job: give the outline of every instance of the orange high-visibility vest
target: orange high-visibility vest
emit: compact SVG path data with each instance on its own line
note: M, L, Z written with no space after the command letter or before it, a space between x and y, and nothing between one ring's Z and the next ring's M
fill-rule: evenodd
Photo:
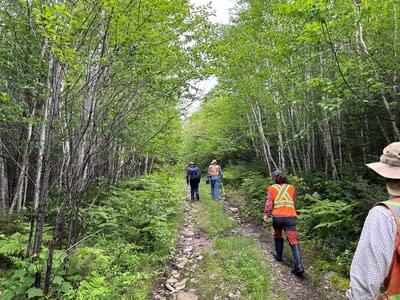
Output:
M390 269L388 275L384 281L384 287L388 290L382 295L384 299L392 300L400 299L400 198L394 199L378 203L378 205L384 205L389 208L393 215L396 221L397 227L397 233L395 243L395 247L392 260Z
M217 165L213 164L209 166L209 172L208 176L219 176L220 174L220 169L219 165Z
M293 185L287 184L275 184L268 187L268 192L273 196L274 202L272 212L272 216L279 217L296 217L297 215L295 208L295 202L294 204L295 194L295 189Z

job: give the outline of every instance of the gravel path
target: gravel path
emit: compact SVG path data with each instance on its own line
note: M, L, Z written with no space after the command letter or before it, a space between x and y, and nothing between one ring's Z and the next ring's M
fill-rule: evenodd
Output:
M194 225L194 217L198 212L198 206L194 203L187 201L184 208L185 220L184 225L180 232L174 257L171 264L166 270L164 276L154 290L151 299L154 300L199 300L196 289L188 289L185 284L189 279L193 282L197 279L190 277L196 269L199 263L203 258L202 253L212 245L212 240L206 237L204 233ZM288 299L297 299L311 300L332 299L334 298L321 297L318 293L316 288L309 283L307 269L304 276L299 277L295 276L291 273L291 267L285 259L281 262L277 262L273 257L274 245L272 235L266 236L262 234L262 230L257 226L253 224L245 223L239 218L239 212L237 208L232 206L228 201L224 201L224 209L235 219L237 226L227 234L231 236L241 236L253 238L258 243L265 253L265 257L271 266L274 276L279 283L281 291L287 294ZM232 297L228 297L223 300L237 299L234 294ZM334 299L343 299L341 295L337 295Z

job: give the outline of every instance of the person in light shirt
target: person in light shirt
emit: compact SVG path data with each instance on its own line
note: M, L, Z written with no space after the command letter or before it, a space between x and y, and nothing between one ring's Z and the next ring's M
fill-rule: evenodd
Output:
M215 159L210 162L210 163L207 174L211 187L211 194L213 199L219 200L222 198L220 197L219 184L223 178L223 172L221 167Z
M365 221L359 241L352 262L350 270L350 287L346 294L348 299L355 300L382 300L386 299L391 300L400 299L400 142L394 142L385 147L379 161L366 165L381 176L385 178L386 188L389 194L389 200L377 203L370 211Z

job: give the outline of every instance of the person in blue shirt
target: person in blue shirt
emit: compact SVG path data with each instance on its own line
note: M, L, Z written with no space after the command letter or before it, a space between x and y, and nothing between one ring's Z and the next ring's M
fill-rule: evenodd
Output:
M223 177L223 173L222 168L218 165L217 160L212 160L208 168L208 173L207 175L211 185L211 194L213 199L221 199L219 189L219 183L222 181Z
M201 178L201 174L200 169L196 166L194 162L190 162L188 169L187 167L186 181L188 185L190 185L191 200L193 201L195 200L195 196L196 194L196 198L199 202L199 189L198 189Z

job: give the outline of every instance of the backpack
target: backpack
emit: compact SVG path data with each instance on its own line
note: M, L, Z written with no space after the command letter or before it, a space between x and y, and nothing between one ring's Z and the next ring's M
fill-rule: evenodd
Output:
M200 177L200 173L198 169L199 168L192 166L194 167L189 167L188 170L189 179L193 180L195 179L199 179Z

